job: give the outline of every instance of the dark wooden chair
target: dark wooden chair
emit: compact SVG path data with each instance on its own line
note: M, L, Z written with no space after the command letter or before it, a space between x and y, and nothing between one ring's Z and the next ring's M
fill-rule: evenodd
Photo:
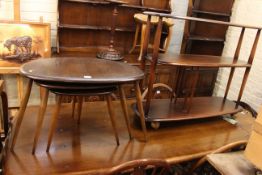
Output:
M252 132L250 137L248 141L239 141L222 147L218 149L212 153L204 157L197 162L192 168L188 174L192 174L195 170L206 162L208 162L220 173L224 175L247 175L251 174L255 175L257 172L261 172L262 166L262 157L261 159L262 151L262 107L258 114L257 118L254 123ZM230 150L243 146L241 145L246 146L245 150L235 151Z
M134 160L122 163L111 168L105 168L98 170L89 170L77 172L61 173L64 175L163 175L172 174L171 169L169 165L166 160L160 159L136 159L138 160Z
M0 89L1 103L1 107L0 114L1 118L0 125L1 123L0 132L0 175L2 171L3 173L3 157L4 157L6 153L5 152L5 145L9 144L6 142L8 141L7 137L9 136L10 130L9 123L8 108L8 104L7 95L3 90L3 83L4 83L1 79L0 81Z
M141 159L139 160L135 160L127 162L124 163L111 168L104 174L111 175L129 174L136 175L143 175L147 174L156 175L163 175L171 173L169 164L164 160L158 159Z

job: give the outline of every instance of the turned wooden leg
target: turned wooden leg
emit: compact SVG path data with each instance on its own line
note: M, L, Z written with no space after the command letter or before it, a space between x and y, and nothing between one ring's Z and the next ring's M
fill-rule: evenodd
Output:
M133 45L129 52L130 55L134 50L136 48L137 44L138 37L140 28L140 24L137 24L136 27L135 37L134 40Z
M131 126L130 124L128 112L126 98L124 90L122 85L119 85L120 99L122 107L122 111L123 109L125 119L129 134L130 139L132 139L131 129L130 125Z
M78 99L79 99L78 104L78 106L77 111L78 109L77 114L78 115L77 118L78 119L77 123L80 124L82 110L83 102L83 96L79 96Z
M145 38L146 30L146 25L144 24L142 24L141 36L140 49L140 53L138 59L139 61L142 60L142 55L144 42Z
M147 140L147 131L145 121L144 111L142 102L142 98L140 89L139 85L139 81L136 81L135 86L136 95L137 101L137 105L140 115L140 120L143 132L144 134L144 138L146 142Z
M118 146L119 144L119 139L116 127L115 120L115 116L113 108L112 100L110 95L106 95L106 99L108 108L109 114L111 121L114 132L115 137L117 144Z
M61 106L62 101L62 97L63 96L59 95L58 96L54 112L52 116L51 123L51 128L49 132L48 138L48 142L46 150L46 152L49 152L50 144L51 146L52 139L56 126L58 116Z
M76 101L76 96L73 96L72 103L72 118L74 118L75 107Z
M32 87L33 81L32 79L29 79L29 81L27 85L26 92L24 95L23 99L16 118L17 118L16 124L15 126L14 133L11 145L11 150L13 151L14 146L15 146L19 130L23 119L24 115L27 105L30 95Z
M48 89L43 88L41 103L39 110L37 121L36 133L35 134L34 141L33 145L32 154L34 154L36 149L39 137L41 130L44 117L45 112L46 110L48 99L49 92Z

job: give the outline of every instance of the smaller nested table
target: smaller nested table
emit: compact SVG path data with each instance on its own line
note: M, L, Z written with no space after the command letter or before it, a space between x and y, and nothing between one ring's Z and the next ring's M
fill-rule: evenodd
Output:
M130 125L127 108L125 94L122 85L129 83L135 83L136 96L137 100L137 104L141 115L140 119L145 139L146 141L146 128L142 103L141 93L139 85L145 74L138 68L121 62L116 62L91 58L61 58L40 59L24 64L20 69L21 74L29 79L26 92L22 102L21 107L18 113L16 125L14 129L14 133L11 147L11 151L14 148L19 131L30 95L33 82L37 83L39 86L44 87L43 98L42 98L38 116L37 127L35 135L33 149L33 155L35 151L47 104L48 96L48 92L50 91L58 95L58 99L56 102L56 106L52 118L51 129L49 132L47 151L49 151L54 129L61 104L61 95L85 96L86 95L104 95L107 100L111 120L114 130L117 143L118 145L119 143L114 121L114 114L111 101L110 94L114 92L118 87L120 96L121 103L130 137L131 139Z

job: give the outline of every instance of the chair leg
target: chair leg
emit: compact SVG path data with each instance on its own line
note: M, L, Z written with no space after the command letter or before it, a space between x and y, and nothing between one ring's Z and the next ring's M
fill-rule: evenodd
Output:
M142 55L144 42L146 30L146 25L144 24L142 24L141 36L141 40L140 44L141 42L140 47L140 54L138 58L139 61L142 60Z
M58 96L54 112L52 116L51 127L50 131L49 132L48 138L48 142L46 150L46 152L49 152L50 144L51 146L52 139L55 129L56 125L59 112L61 107L62 97L63 96L59 95Z
M22 121L24 117L24 115L27 105L31 92L33 81L32 79L29 79L29 81L27 85L26 93L24 95L23 99L21 103L21 105L17 115L17 121L15 126L14 133L11 145L11 149L13 152L13 149L16 143L17 138L20 128Z
M130 55L132 52L133 52L137 45L138 36L140 28L140 26L138 23L136 26L135 38L134 39L133 45L129 52Z
M49 92L48 89L43 89L42 99L41 100L41 104L39 110L37 121L37 125L35 134L34 141L33 145L32 154L35 154L35 152L37 145L41 130L44 117L44 116L46 109L48 100L48 96Z
M108 95L106 95L106 99L108 108L109 114L113 128L115 137L117 144L118 146L119 144L119 139L118 134L116 128L115 120L115 116L113 108L112 101L110 94Z
M123 110L125 119L129 134L130 139L132 139L133 138L131 133L131 129L130 125L131 126L130 124L128 112L126 98L124 90L122 85L119 85L120 101L121 101L122 109Z
M74 118L75 107L76 101L76 96L73 96L72 105L72 118Z
M82 111L83 101L83 96L79 96L78 99L79 97L78 106L78 110L77 108L78 112L77 110L78 117L77 115L78 121L77 122L79 126L80 123Z
M140 115L140 120L142 128L144 134L144 138L146 142L147 140L147 131L145 122L145 118L143 106L142 102L141 89L140 91L139 81L136 81L135 84L135 88L137 101L137 105Z

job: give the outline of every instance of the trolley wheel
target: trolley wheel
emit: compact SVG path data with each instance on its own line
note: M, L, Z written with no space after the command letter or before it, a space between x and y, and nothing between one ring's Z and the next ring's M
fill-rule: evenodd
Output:
M157 130L157 128L158 130L160 126L160 122L151 122L151 126L152 128Z

